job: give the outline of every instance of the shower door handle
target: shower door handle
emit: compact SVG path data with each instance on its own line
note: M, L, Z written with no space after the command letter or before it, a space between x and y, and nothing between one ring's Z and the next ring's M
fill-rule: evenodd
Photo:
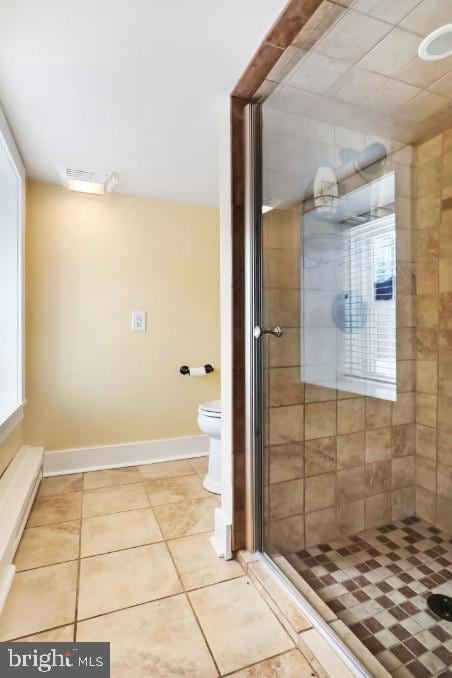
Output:
M254 337L257 339L266 334L269 334L279 338L283 335L283 328L278 325L270 329L265 329L255 325L253 332Z

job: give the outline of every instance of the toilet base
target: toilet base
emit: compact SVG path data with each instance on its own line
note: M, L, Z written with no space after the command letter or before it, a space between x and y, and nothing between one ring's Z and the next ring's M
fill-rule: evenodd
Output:
M212 493L218 494L222 494L221 469L221 440L216 438L210 437L209 446L209 450L208 471L203 481L203 485L205 489Z
M221 494L222 490L221 483L211 479L208 474L207 474L204 479L202 484L205 489L212 493L219 494Z

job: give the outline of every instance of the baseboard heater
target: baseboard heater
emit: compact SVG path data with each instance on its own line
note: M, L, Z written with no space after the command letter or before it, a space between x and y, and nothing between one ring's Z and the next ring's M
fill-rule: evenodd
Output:
M0 615L4 606L15 572L13 560L35 496L42 476L43 456L43 448L22 446L0 479Z

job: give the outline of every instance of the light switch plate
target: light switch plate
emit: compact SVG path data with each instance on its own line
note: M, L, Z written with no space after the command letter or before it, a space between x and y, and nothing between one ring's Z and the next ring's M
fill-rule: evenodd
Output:
M146 311L132 311L131 322L131 330L134 332L146 332Z

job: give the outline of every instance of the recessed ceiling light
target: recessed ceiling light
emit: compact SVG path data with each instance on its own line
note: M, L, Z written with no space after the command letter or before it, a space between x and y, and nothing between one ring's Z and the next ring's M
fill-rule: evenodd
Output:
M418 54L421 59L428 61L434 61L446 58L452 55L452 24L449 24L442 26L431 33L423 40L418 49Z

